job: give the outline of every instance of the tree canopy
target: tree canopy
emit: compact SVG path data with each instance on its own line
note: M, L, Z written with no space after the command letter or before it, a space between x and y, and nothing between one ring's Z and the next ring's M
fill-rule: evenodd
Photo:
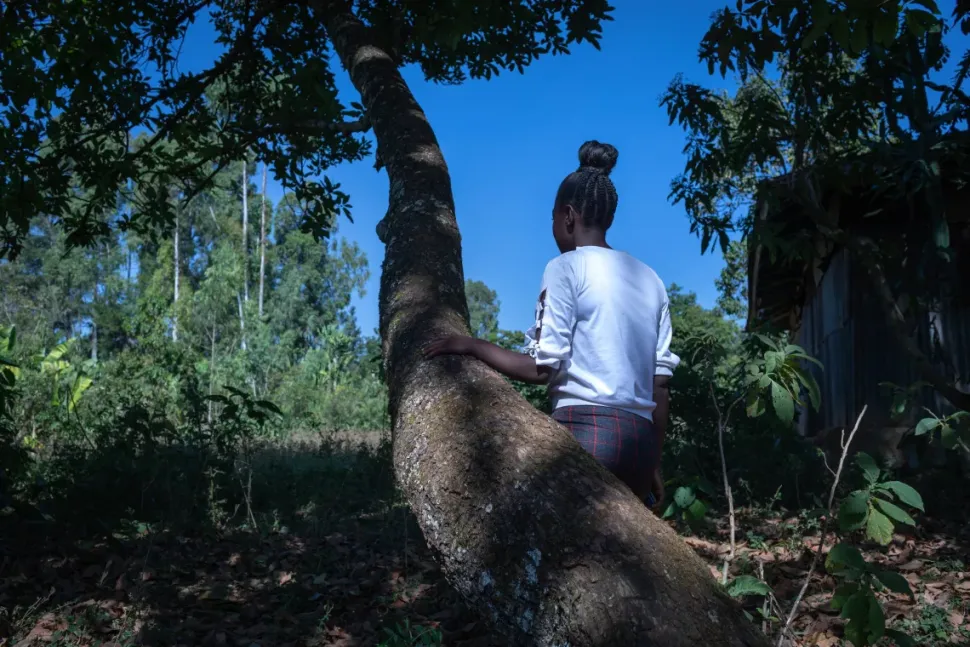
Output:
M60 221L72 246L106 238L112 226L144 234L169 227L174 218L173 193L186 203L210 188L221 170L249 155L267 163L273 176L299 205L299 227L319 237L329 232L335 214L351 215L349 197L325 175L335 163L363 159L374 143L363 134L372 126L360 103L340 99L336 88L331 36L322 17L353 8L353 14L396 58L397 65L418 64L431 83L459 83L468 78L488 78L504 70L521 70L541 54L565 54L571 44L599 41L601 21L609 19L610 6L605 0L558 2L549 0L514 2L482 1L272 2L126 0L112 3L58 2L11 2L3 9L2 79L0 156L4 159L0 181L0 230L3 234L2 255L17 253L35 215L52 214ZM181 45L196 21L212 20L219 56L202 70L187 71L180 64ZM126 195L130 210L116 214L120 194Z

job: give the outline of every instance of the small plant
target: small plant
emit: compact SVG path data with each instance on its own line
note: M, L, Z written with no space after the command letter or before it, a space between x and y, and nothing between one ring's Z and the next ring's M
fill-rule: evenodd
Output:
M920 420L915 429L915 435L920 436L930 433L938 433L938 437L941 444L945 449L953 449L958 447L964 451L970 453L970 412L961 410L941 418L928 409L925 410L931 415Z
M680 520L693 527L704 518L709 508L709 504L702 499L702 494L712 498L714 493L713 488L708 482L699 477L694 477L685 484L676 488L671 501L663 513L662 518Z
M764 335L754 336L768 348L762 352L760 359L747 363L745 383L748 388L746 398L746 409L749 417L759 417L766 411L769 401L775 414L782 423L789 425L794 421L796 406L804 407L803 394L807 394L808 400L812 407L817 410L820 403L820 391L817 381L805 368L804 362L810 362L822 368L821 363L809 355L799 346L774 340Z
M435 627L411 626L409 619L405 620L391 628L385 628L384 631L387 637L379 643L378 647L436 647L443 644L443 637L441 631Z

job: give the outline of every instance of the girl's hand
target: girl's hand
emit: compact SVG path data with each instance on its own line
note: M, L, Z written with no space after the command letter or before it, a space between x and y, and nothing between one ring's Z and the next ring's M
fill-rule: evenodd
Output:
M424 358L429 359L442 355L474 355L478 342L475 338L464 336L451 336L438 339L428 344L424 349Z

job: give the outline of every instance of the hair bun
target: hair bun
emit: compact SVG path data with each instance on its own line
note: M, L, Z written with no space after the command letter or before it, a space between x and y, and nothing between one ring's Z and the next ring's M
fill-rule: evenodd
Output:
M594 170L608 176L616 164L618 157L618 150L612 145L592 140L584 143L579 150L579 155L580 169L584 169Z

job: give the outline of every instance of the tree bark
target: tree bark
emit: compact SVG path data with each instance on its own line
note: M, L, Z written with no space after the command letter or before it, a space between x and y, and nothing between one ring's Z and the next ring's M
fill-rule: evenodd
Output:
M769 643L718 585L706 565L668 525L653 515L625 486L598 465L562 426L535 410L498 374L472 359L449 357L423 362L420 348L438 334L468 333L460 243L448 170L432 129L394 63L352 13L320 0L315 6L372 122L390 182L386 245L380 289L380 323L394 434L393 455L398 481L430 546L434 549L450 582L489 618L510 644L590 646L761 646Z
M260 253L259 276L258 311L259 318L262 318L264 309L265 258L266 246L266 210L267 202L266 198L267 176L267 168L265 163L263 164L261 198L260 229Z
M247 167L248 161L244 155L242 166L242 238L243 260L243 290L245 302L249 302L249 268L248 261L249 257L248 240L248 188Z
M180 267L179 248L180 244L179 227L179 211L178 204L176 204L173 243L174 284L173 301L173 315L172 338L173 342L178 342L178 306L180 286Z

